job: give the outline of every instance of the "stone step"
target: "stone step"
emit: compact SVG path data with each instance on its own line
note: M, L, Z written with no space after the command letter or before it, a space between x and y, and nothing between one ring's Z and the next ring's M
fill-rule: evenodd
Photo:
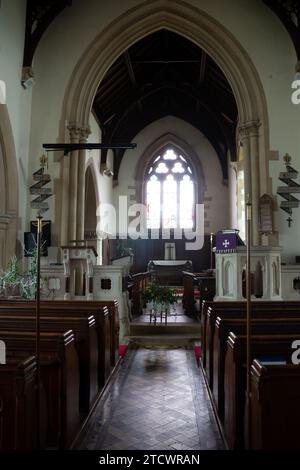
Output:
M201 333L201 327L200 323L193 323L189 324L185 323L182 324L174 323L175 324L169 323L167 325L161 324L142 324L144 323L134 324L132 323L130 326L130 335L176 335L182 336L183 335L188 335L199 336Z
M165 347L163 348L172 347L184 346L190 349L194 348L195 343L199 343L200 335L186 334L182 335L178 334L168 334L164 335L132 335L127 338L131 347Z

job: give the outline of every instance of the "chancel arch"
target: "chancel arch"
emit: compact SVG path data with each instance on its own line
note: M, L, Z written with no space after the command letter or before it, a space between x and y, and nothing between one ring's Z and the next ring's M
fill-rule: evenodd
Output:
M97 89L109 68L119 56L133 44L142 38L160 29L167 29L185 37L203 49L218 65L224 73L234 93L238 110L238 140L243 140L243 145L245 149L245 193L251 196L253 203L253 241L255 245L259 242L257 204L260 192L268 192L268 153L269 149L268 120L265 95L257 72L248 54L230 32L214 19L202 11L179 0L170 1L162 0L156 0L131 9L117 19L101 32L78 61L66 92L62 112L61 123L72 123L81 128L88 127L90 113ZM66 138L66 130L63 126L60 130L60 138ZM71 220L72 224L82 224L82 220ZM61 204L68 204L68 193ZM70 187L74 187L71 180Z

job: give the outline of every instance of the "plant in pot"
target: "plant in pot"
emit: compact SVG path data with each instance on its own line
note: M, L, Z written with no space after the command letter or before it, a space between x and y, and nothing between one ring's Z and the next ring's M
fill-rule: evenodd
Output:
M21 278L19 272L18 265L18 261L16 256L12 256L9 262L7 270L3 274L0 279L0 291L3 297L18 297L21 295L20 286L20 280Z
M165 310L168 314L170 309L170 305L176 303L178 299L175 289L171 287L167 286L163 286L154 281L149 282L145 291L143 295L143 302L146 306L148 310Z

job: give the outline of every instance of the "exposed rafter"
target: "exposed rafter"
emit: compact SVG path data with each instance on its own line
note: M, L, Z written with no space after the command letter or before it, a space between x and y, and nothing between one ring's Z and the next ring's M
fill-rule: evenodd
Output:
M277 15L284 25L290 35L294 45L297 55L298 60L300 60L300 9L299 0L262 0Z
M72 4L72 0L27 0L26 20L25 39L23 59L23 68L27 69L31 69L34 54L36 49L43 34L54 19L63 11L65 7Z
M123 55L128 72L130 80L133 86L136 87L137 85L135 75L131 61L130 55L128 50L127 49ZM142 104L141 100L138 100L138 107L140 112L142 113Z
M207 53L180 35L166 30L159 30L134 44L113 63L99 86L94 102L94 110L102 129L102 140L107 145L117 141L131 141L146 126L159 119L169 115L182 119L200 130L212 144L219 158L224 178L227 179L227 156L229 151L232 159L235 159L235 135L237 119L237 106L230 86L222 71ZM125 149L116 149L114 153L114 179L118 179L118 171ZM105 148L101 152L101 160L105 164L107 152Z

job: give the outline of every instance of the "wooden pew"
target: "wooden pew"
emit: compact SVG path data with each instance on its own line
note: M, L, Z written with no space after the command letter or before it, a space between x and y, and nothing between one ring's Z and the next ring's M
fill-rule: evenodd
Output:
M131 275L131 281L130 292L132 304L132 312L133 316L137 316L142 313L143 305L143 294L145 293L149 280L150 271L138 273Z
M293 449L300 449L299 433L300 413L300 369L299 365L262 365L258 360L254 360L251 369L251 448L256 450Z
M107 307L99 306L99 302L63 301L52 301L48 302L44 301L41 304L41 316L57 316L58 314L64 317L80 317L85 318L91 315L95 317L97 329L98 341L98 379L99 387L102 388L109 378L111 371L111 336L110 331L111 321L109 312ZM12 312L21 315L33 314L34 302L19 301L15 302L7 301L9 302L0 302L0 315Z
M200 310L202 303L205 299L213 299L215 292L215 278L210 271L206 271L195 273L183 271L183 286L184 288L183 299L182 301L184 310L190 315L196 314L199 315L196 309L195 286L199 289L200 293L200 300L199 298Z
M237 336L231 332L228 337L225 361L225 372L224 389L225 397L224 420L224 430L227 442L230 449L243 448L244 444L244 423L246 376L246 336ZM258 359L263 356L275 357L282 356L288 362L290 362L292 352L291 345L295 339L300 339L300 335L254 335L251 339L251 360Z
M47 332L64 332L70 329L74 331L76 349L78 354L80 378L79 395L79 407L82 412L88 412L94 403L99 390L98 383L98 345L95 318L92 316L86 318L66 317L61 317L57 311L57 316L47 317L41 315L40 330ZM21 327L21 331L28 331L35 332L36 326L36 320L34 316L30 315L26 315L15 315L14 314L6 315L0 314L0 330L15 331Z
M86 312L90 315L94 315L104 310L108 308L111 336L110 342L111 356L111 366L114 367L119 359L119 321L118 300L98 301L72 300L59 300L49 301L43 300L41 303L41 311L60 309L61 313L65 309L74 309L74 311L82 310ZM30 301L18 300L6 300L4 301L0 301L0 313L2 308L6 309L21 308L28 308L29 305L35 306L35 301L29 300Z
M215 323L217 316L231 318L246 318L246 312L245 308L238 307L235 305L231 308L228 306L219 310L210 308L207 313L206 329L206 333L203 332L205 347L204 346L205 362L205 371L208 377L210 387L212 387L213 367L212 357L214 332L215 328ZM264 303L253 302L252 307L252 318L262 318L260 317L268 318L283 317L298 318L300 315L300 304L295 302L290 307L290 301L286 304L283 302L273 302L273 304L268 302Z
M197 273L187 272L188 271L184 271L182 272L183 276L183 289L184 287L183 293L182 304L184 309L189 315L193 315L196 311L195 306L194 285L196 281L197 277Z
M111 366L114 367L117 363L119 359L119 332L120 328L119 323L119 312L118 308L119 306L117 300L109 300L101 301L97 300L93 301L71 301L53 301L56 303L60 303L62 307L67 304L74 305L74 302L80 307L86 310L92 309L92 316L99 307L102 309L106 307L108 309L110 326L110 338L111 347L110 345L111 357ZM43 300L42 306L45 302Z
M64 333L41 333L41 340L40 344L41 352L41 378L45 389L47 408L47 446L55 448L69 448L75 437L79 429L80 420L79 411L79 376L78 357L76 352L73 332L70 330ZM7 349L8 355L11 356L26 352L31 353L35 351L35 341L36 337L35 333L23 331L10 331L0 330L0 338L5 341Z
M8 357L6 365L0 365L0 451L11 450L31 450L36 449L36 424L35 419L36 393L35 389L36 371L36 361L35 356L22 357L21 355L18 357Z
M210 311L211 318L213 325L217 316L220 316L227 311L233 312L237 311L242 312L241 314L246 315L246 301L219 301L213 302L205 301L202 303L201 316L201 335L202 357L201 359L203 367L206 368L206 355L207 347L206 343L207 331L207 320L208 312ZM276 311L276 315L282 316L283 312L285 316L287 310L290 311L300 312L300 302L296 301L259 301L257 300L252 302L252 311L258 310L263 311Z
M238 335L246 335L246 320L242 319L234 319L217 317L215 329L213 348L213 373L212 392L213 398L217 407L219 418L223 421L224 411L224 377L225 357L226 343L229 333L232 332ZM280 334L300 334L300 318L258 318L251 321L251 332L256 335L261 334L267 335Z

